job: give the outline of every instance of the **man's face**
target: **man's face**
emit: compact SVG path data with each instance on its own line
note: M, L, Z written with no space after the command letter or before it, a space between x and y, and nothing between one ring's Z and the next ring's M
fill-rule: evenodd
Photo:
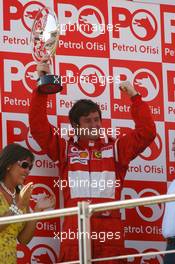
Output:
M101 120L98 112L96 111L97 112L92 112L87 116L81 116L79 120L79 133L78 133L81 139L87 139L94 140L98 138L99 138L99 133L98 131L101 127Z

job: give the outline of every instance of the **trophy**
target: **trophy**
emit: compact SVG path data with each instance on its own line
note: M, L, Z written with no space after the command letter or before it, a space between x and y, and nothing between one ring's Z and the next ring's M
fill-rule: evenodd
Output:
M59 30L58 21L56 16L54 12L48 7L43 7L37 14L34 21L31 32L31 36L30 40L32 44L32 54L34 59L37 63L40 62L50 63L52 58L55 54L58 42L59 36ZM39 92L43 93L50 94L56 93L61 91L63 87L61 85L61 77L51 74L47 74L43 71L43 76L39 76L41 77L37 80L38 88Z

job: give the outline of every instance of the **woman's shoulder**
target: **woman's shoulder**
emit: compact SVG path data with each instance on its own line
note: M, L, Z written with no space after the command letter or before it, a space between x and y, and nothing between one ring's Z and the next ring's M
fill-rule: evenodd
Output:
M1 190L0 188L0 206L3 205L4 206L8 206L8 202L6 197L2 191Z

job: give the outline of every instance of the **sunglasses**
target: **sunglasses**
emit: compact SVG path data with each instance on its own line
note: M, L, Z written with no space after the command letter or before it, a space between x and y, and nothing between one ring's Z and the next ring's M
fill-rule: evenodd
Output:
M26 160L21 160L23 161L18 161L18 165L22 168L25 169L29 169L30 172L31 168L32 170L33 164L30 163Z

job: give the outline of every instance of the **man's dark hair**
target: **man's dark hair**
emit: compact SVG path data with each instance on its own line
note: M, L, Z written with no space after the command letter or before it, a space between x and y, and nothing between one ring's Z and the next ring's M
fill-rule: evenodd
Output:
M32 152L28 149L16 143L12 143L4 147L0 153L0 181L2 181L7 171L7 166L15 164L19 159L19 161L22 160L29 158L30 158L31 162L35 161L34 160L34 156ZM19 193L18 187L17 190Z
M75 103L69 112L69 119L72 126L76 125L75 124L79 125L79 121L81 116L87 116L91 113L94 112L98 112L101 120L101 111L98 104L88 99L80 99Z

